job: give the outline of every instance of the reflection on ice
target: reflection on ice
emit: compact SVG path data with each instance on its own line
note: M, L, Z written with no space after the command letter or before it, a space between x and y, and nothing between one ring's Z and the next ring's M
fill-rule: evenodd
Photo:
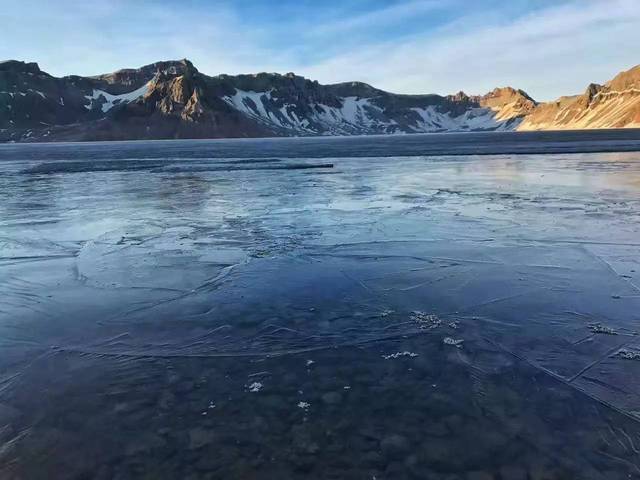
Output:
M6 446L0 453L2 478L45 478L45 472L79 478L132 478L144 473L154 478L382 478L499 479L632 478L640 474L640 371L638 333L640 317L640 157L634 153L461 157L343 158L333 145L323 161L314 143L308 155L237 158L162 158L162 143L147 144L148 157L136 158L138 144L98 145L31 150L21 158L18 146L0 154L0 437ZM321 167L269 169L281 165Z

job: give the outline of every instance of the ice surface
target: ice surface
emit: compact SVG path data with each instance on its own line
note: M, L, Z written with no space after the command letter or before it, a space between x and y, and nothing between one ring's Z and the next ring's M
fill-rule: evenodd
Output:
M135 476L136 467L156 477L197 477L216 470L224 478L247 478L260 474L272 478L405 478L410 475L459 478L571 478L616 479L639 475L640 364L634 354L640 350L640 154L633 153L422 156L415 152L449 149L456 136L397 139L312 139L0 146L0 436L7 445L0 453L0 472L8 478L42 478L45 474L110 478ZM475 149L578 148L565 137L549 133L532 146L512 135L480 137L481 143L460 141L453 154ZM589 138L586 149L613 147Z

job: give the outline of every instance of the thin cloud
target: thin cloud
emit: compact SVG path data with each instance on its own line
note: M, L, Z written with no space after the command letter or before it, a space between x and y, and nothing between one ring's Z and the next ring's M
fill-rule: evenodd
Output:
M440 35L418 36L399 42L386 42L351 51L309 67L305 72L324 81L341 81L357 79L372 83L379 87L404 93L451 93L460 89L473 93L482 93L494 87L509 84L529 90L536 98L547 99L581 91L589 82L609 78L619 70L640 62L636 52L635 40L640 23L640 10L634 0L617 0L613 1L584 1L547 9L524 17L478 26L474 19L474 27L466 28L459 19L455 29L443 27Z
M191 2L178 5L169 2L112 0L99 2L26 0L0 8L0 58L15 58L39 62L42 68L56 75L77 74L88 75L139 66L163 59L188 58L203 72L213 75L264 71L295 72L325 83L355 80L364 81L384 89L401 93L483 93L497 86L511 85L526 90L539 101L582 91L590 81L603 82L620 70L640 62L635 45L640 23L640 11L637 0L593 0L545 2L514 1L506 5L496 0L478 2L415 0L379 7L386 4L369 0L345 2L331 8L314 2L294 3L283 0L280 9L272 14L260 0L243 1L244 9L236 2L217 2L214 7L205 2ZM24 18L29 18L29 29L25 28ZM263 7L252 11L253 4Z
M329 35L338 33L364 29L369 31L373 29L399 23L410 18L414 18L436 10L442 10L450 7L453 2L445 0L414 0L375 10L365 13L344 18L340 18L333 21L323 23L307 31L310 35Z

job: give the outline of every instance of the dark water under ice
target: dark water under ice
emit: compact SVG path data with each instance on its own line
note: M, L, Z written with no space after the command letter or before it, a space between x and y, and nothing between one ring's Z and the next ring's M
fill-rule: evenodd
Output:
M640 478L640 152L640 132L631 131L259 140L153 142L0 146L0 479L114 478L263 479L315 478L320 479L551 480Z

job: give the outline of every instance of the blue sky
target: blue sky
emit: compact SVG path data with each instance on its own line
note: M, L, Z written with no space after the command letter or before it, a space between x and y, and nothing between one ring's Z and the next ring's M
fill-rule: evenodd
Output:
M538 100L550 100L564 94L582 93L589 82L604 82L621 70L640 63L636 40L640 27L640 0L346 0L342 1L320 0L238 0L234 1L66 0L0 0L0 59L12 58L38 62L41 68L54 75L103 73L126 67L135 67L165 59L190 58L199 70L208 74L271 71L296 73L327 83L358 79L387 90L402 93L452 93L461 90L471 94L483 93L497 86L509 85L524 89Z

